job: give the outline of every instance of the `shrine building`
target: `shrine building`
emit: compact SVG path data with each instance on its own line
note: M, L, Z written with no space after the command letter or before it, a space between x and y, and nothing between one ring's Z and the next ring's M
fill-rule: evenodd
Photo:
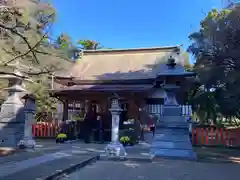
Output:
M83 50L80 59L76 61L68 71L56 73L54 77L54 85L51 91L54 97L56 97L63 102L63 120L70 120L77 114L84 114L86 107L86 102L90 102L94 108L94 113L101 113L105 115L103 120L111 124L111 115L109 111L112 94L116 93L121 97L120 102L122 110L123 110L120 116L120 121L123 122L131 119L144 121L144 116L141 115L143 107L149 114L161 114L161 106L164 102L166 95L161 85L165 79L161 76L158 75L165 70L165 65L169 58L174 58L177 64L176 67L183 68L184 62L186 62L186 57L180 52L180 46L173 46L169 47L138 48L130 49L110 49L88 50ZM172 79L170 78L167 80L172 81L181 87L185 87L184 81L176 78ZM178 91L177 98L179 104L183 104L182 94L181 96L182 91Z

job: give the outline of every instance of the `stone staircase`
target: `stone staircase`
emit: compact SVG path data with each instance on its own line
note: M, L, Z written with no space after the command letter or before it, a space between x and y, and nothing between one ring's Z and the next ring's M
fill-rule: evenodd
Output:
M180 112L179 107L175 106L168 106L166 112L164 108L164 115L160 117L160 122L157 123L156 127L155 136L153 139L153 141L150 149L150 153L154 155L156 157L179 158L183 159L196 160L196 154L193 152L192 147L189 136L188 124L185 119L185 117L180 115Z

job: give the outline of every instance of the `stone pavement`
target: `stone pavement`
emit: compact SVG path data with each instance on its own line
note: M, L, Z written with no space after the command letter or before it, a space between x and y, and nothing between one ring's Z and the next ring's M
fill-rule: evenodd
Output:
M198 154L198 157L199 161L204 162L222 163L235 163L240 165L240 150L238 149L220 148L202 147L194 147L194 151Z
M39 149L46 151L49 151L53 149L58 150L60 150L59 151L64 149L66 150L70 148L76 149L88 152L93 152L101 154L102 158L103 157L105 156L105 152L104 149L107 145L107 143L101 144L91 143L87 144L81 141L75 141L71 143L61 144L56 144L55 141L48 140L48 141L41 140L37 142L38 146L38 150ZM150 145L148 143L142 142L132 147L125 147L127 154L128 152L128 157L135 158L139 157L138 158L140 159L143 158L148 158L149 156L149 149Z
M69 175L61 180L69 179L70 180L90 180L88 179L95 180L230 180L240 180L240 165L235 164L231 164L221 163L222 164L194 162L175 160L165 160L167 159L151 163L143 162L119 161L114 162L106 161L98 161L91 165L85 167L76 172Z
M37 146L36 150L31 150L18 153L4 157L0 157L0 180L15 180L19 178L29 180L47 176L60 170L63 170L79 163L87 159L100 154L100 160L104 160L105 154L104 149L107 144L86 144L79 141L63 144L57 144L53 141L47 140L48 141L42 140L37 142ZM217 169L217 167L223 168L217 173L226 172L228 174L232 170L228 170L228 164L219 165L219 162L224 162L226 161L218 161L223 159L228 161L226 162L232 162L240 157L239 150L220 149L208 148L194 148L200 156L200 162L216 162L212 166L208 163L192 162L193 167L187 162L181 160L182 164L178 161L173 161L161 159L154 163L139 161L139 159L149 159L149 144L144 142L132 147L125 147L128 154L128 160L136 161L136 164L141 164L136 167L145 167L150 169L151 166L162 167L166 168L166 171L170 171L171 167L177 168L174 162L180 166L184 165L186 169L195 167L199 167L201 168L205 166L209 168ZM108 166L108 163L113 163L116 168L124 166L130 161L118 162L101 161L96 164L97 168L99 163ZM233 167L234 175L236 167L230 164L229 166ZM240 172L240 164L237 165L238 168ZM203 169L204 173L206 171L204 167ZM240 163L236 161L234 161L236 163ZM94 165L89 167L95 167Z
M194 151L197 153L198 157L198 161L205 162L213 162L218 163L222 162L233 163L239 163L240 165L240 153L239 149L217 148L198 147L194 147ZM52 150L59 151L70 148L77 149L82 151L93 152L101 154L101 157L105 157L104 147L105 148L107 144L108 143L102 144L94 144L96 143L89 144L85 144L85 143L80 141L76 141L72 143L64 144L56 144L55 141L51 140L39 140L41 141L37 141L38 147L39 150L44 151L49 151L51 152ZM148 136L147 142L141 142L138 144L132 147L125 147L126 151L128 154L128 159L132 160L136 160L136 159L145 161L149 161L150 157L149 153L149 149L152 138L152 134L149 134L149 138ZM0 162L1 164L1 160L0 158Z
M18 164L23 166L22 167L20 171L18 167L19 171L12 173L11 171L11 174L4 171L0 171L0 173L4 172L2 176L2 173L0 178L2 180L15 180L19 179L34 180L41 180L39 179L46 180L51 180L55 178L55 174L58 173L63 173L70 168L70 169L73 167L77 167L82 164L80 163L85 163L85 161L89 161L90 158L95 158L92 160L96 161L98 159L90 155L76 155L72 156L67 156L43 162L41 164L35 165L33 164L32 166L26 167L26 164ZM78 168L72 170L74 170L74 171ZM16 167L15 165L13 168Z
M70 144L66 144L64 145L52 145L52 147L45 148L44 146L33 151L16 153L16 154L0 158L0 179L7 180L25 179L30 180L36 180L36 178L42 178L51 175L57 171L65 169L79 164L82 162L94 157L98 157L99 153L82 150L77 146L73 146Z
M42 140L37 142L37 146L35 150L31 150L19 152L8 156L0 157L0 179L9 180L17 179L21 177L21 179L27 179L29 180L39 178L45 176L50 175L58 170L62 170L67 168L78 163L87 158L95 157L100 154L104 157L105 155L104 149L106 146L106 144L86 144L82 142L75 142L63 144L57 144L53 141L47 140L48 141ZM138 158L141 153L144 153L148 152L148 146L142 145L137 145L133 147L126 147L127 151L131 156L136 155Z

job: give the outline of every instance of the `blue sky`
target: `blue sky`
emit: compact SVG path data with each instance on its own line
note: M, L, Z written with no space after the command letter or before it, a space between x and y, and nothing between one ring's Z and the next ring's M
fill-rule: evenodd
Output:
M67 33L72 37L73 41L77 41L79 39L87 39L96 40L106 47L113 48L134 48L141 47L164 46L183 44L185 49L189 44L188 35L192 32L199 30L199 21L204 18L205 14L213 8L220 8L222 4L222 0L120 0L113 1L109 0L53 0L53 3L57 10L58 16L57 21L53 29L53 34L57 35L63 32Z

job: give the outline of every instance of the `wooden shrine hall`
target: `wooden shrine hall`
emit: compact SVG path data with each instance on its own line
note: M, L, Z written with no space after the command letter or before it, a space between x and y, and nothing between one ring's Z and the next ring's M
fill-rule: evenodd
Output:
M142 109L147 109L149 114L161 114L161 106L164 102L165 94L161 87L162 79L157 75L163 70L161 65L166 63L170 57L174 58L177 64L184 64L186 58L181 52L179 46L173 46L171 47L137 48L135 49L110 49L88 50L83 50L82 53L81 58L74 63L69 71L56 73L54 79L54 86L51 91L53 95L63 102L63 120L70 120L78 116L83 116L86 109L86 103L90 103L94 113L103 115L103 121L110 126L111 122L111 116L109 110L111 102L110 99L113 93L117 93L121 99L120 100L121 107L123 110L120 116L120 127L123 122L132 119L143 122L147 120L143 113ZM183 100L179 94L178 97L178 101L180 105ZM174 79L179 84L184 81Z

